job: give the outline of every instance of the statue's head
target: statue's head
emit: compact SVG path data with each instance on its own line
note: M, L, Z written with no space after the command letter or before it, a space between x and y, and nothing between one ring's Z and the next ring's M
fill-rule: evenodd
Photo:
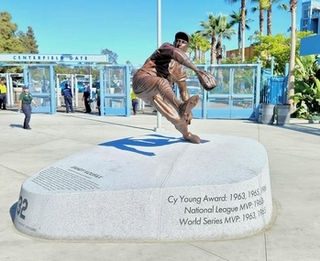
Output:
M183 32L179 32L175 34L174 46L177 48L179 48L184 51L188 51L187 50L189 46L190 37L187 33Z

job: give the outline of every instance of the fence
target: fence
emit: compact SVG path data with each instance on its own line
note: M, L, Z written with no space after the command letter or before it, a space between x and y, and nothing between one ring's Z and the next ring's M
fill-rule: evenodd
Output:
M261 103L268 103L277 105L278 104L283 104L287 103L287 87L288 77L286 76L272 76L270 70L266 69L262 69L262 74L260 98Z

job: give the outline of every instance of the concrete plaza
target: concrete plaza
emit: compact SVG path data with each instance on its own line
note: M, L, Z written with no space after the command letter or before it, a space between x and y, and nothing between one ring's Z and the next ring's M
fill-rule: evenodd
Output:
M1 135L0 158L0 261L56 261L126 260L130 261L169 260L248 261L313 261L320 260L320 209L318 201L320 197L320 123L311 124L304 120L291 119L290 124L283 126L259 124L249 120L193 120L189 130L197 134L218 134L251 138L258 141L266 148L269 157L272 193L274 206L273 221L270 227L258 234L234 240L151 243L123 242L66 242L35 239L19 233L15 228L12 221L12 206L17 202L21 185L25 179L57 161L84 149L109 141L153 133L157 123L156 114L139 114L129 117L100 117L95 114L86 114L77 112L72 114L59 113L55 115L33 114L31 121L31 130L24 130L21 125L24 115L12 110L1 111L0 112L0 131ZM166 119L162 117L160 134L173 134L179 137L180 135ZM208 160L220 152L212 150L212 155L208 155Z

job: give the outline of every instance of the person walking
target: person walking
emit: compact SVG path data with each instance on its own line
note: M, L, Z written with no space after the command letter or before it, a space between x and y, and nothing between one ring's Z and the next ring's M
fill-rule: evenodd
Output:
M134 114L135 116L137 112L138 102L138 97L133 93L135 92L131 92L131 98L132 106Z
M3 76L0 80L0 109L6 110L6 102L7 88L5 84L5 79Z
M61 92L64 97L64 99L66 107L66 113L69 113L70 110L73 114L74 112L73 103L72 96L73 98L72 93L72 91L70 87L70 83L66 83L65 86L65 88L61 91L63 92Z
M91 92L90 88L86 83L84 86L85 90L84 88L83 98L85 107L85 113L91 113L90 100Z
M101 107L100 91L100 87L97 87L96 90L95 95L95 99L97 103L97 107L99 115L101 116L101 110L100 105Z
M20 94L19 103L18 109L21 110L22 108L22 110L25 115L24 123L23 124L23 128L26 129L31 130L29 123L30 123L31 117L31 113L32 111L31 106L31 102L37 109L38 107L38 106L35 101L34 101L32 96L29 92L29 87L27 86L23 86L23 92Z

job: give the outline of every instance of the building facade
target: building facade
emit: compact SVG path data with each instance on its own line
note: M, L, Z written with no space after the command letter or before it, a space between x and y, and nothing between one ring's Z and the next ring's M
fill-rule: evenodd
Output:
M319 17L320 19L320 0L309 0L307 1L302 1L302 9L301 20L300 25L301 31L311 31L317 34L319 34L320 30Z

